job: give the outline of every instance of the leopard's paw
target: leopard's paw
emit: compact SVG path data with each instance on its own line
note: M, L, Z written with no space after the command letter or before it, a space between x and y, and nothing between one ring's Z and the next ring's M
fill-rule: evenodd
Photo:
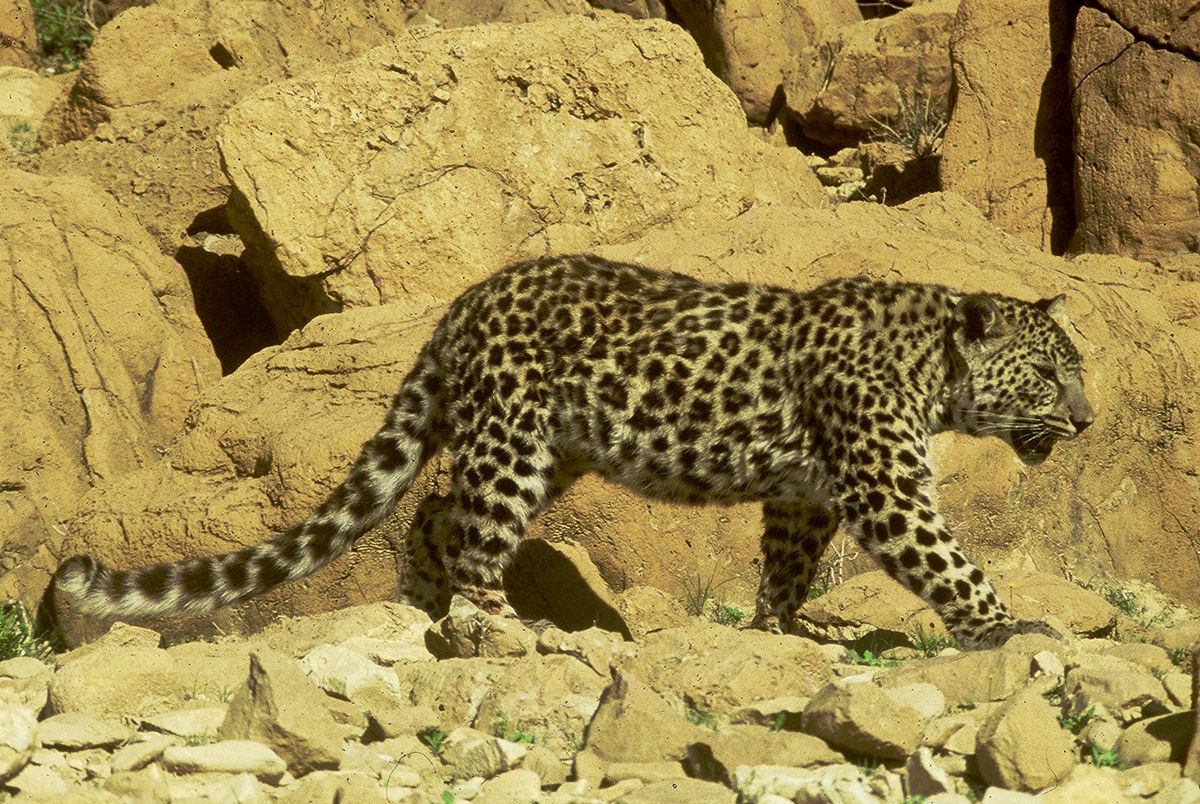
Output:
M974 633L957 635L960 645L966 650L979 650L1000 647L1013 637L1022 634L1041 634L1057 640L1063 640L1064 636L1054 628L1044 622L1033 620L1009 620L1005 622L993 624L989 628Z

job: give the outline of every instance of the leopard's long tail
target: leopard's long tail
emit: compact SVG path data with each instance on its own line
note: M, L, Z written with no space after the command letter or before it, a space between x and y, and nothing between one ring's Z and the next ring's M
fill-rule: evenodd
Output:
M54 575L55 590L69 599L78 611L98 617L154 617L186 612L202 612L235 603L316 572L347 550L357 538L387 517L430 456L437 450L435 420L441 408L442 382L432 344L428 343L394 398L383 427L364 446L348 476L309 517L273 540L224 555L120 571L112 569L87 556L76 556L62 563Z

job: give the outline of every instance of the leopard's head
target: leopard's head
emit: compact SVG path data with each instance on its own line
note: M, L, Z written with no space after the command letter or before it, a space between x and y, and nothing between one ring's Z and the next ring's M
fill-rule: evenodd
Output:
M1029 303L991 294L971 294L958 301L947 335L947 347L952 365L948 413L952 429L978 436L995 435L1009 443L1025 464L1038 464L1045 460L1059 439L1073 439L1093 422L1095 413L1085 397L1081 373L1081 356L1056 319L1062 316L1064 296Z

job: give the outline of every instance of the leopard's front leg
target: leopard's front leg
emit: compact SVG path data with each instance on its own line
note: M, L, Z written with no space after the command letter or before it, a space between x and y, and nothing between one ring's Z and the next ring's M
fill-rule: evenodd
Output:
M889 574L935 607L950 632L965 649L999 646L1018 633L1041 633L1061 639L1061 635L1043 622L1015 620L1001 601L982 570L967 560L932 502L930 467L913 453L906 453L916 464L897 471L876 467L873 483L863 483L864 471L843 475L835 490L842 503L843 518L858 541Z

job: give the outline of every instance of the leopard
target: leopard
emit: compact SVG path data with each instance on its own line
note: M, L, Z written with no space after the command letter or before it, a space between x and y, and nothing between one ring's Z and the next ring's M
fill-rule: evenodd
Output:
M928 440L945 430L1003 440L1027 466L1042 464L1058 442L1076 439L1096 417L1084 391L1081 355L1061 324L1065 296L1028 302L1000 294L956 291L941 285L842 277L805 291L742 281L714 283L584 253L514 263L472 286L451 303L396 392L379 431L365 443L343 481L304 519L273 539L222 555L116 571L88 556L73 556L58 567L52 583L74 606L91 616L141 618L200 612L246 600L324 568L388 515L431 457L446 450L450 481L418 502L403 543L402 595L435 617L459 594L488 614L516 617L504 591L504 575L528 525L581 475L591 472L650 499L686 505L762 504L761 572L751 629L794 634L818 561L839 528L845 528L890 576L929 603L964 649L996 647L1018 633L1061 634L1042 621L1014 619L982 569L967 558L937 507Z

